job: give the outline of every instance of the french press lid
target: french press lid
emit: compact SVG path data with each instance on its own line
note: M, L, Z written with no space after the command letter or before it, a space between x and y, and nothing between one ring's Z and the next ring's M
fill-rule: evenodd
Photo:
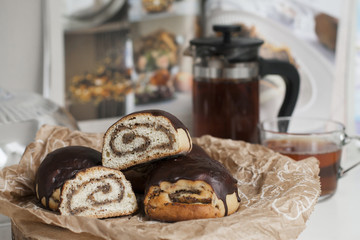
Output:
M191 46L196 46L195 52L197 57L212 57L210 56L218 57L222 56L230 63L244 62L257 60L258 56L258 51L259 47L263 44L262 40L256 38L238 37L232 37L232 33L241 31L241 26L235 25L214 25L212 29L216 32L222 32L222 37L214 37L202 38L194 39L190 41Z

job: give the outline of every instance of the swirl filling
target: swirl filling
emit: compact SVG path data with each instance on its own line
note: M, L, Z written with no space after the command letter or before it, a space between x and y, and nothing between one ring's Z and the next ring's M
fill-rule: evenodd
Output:
M174 134L169 131L169 129L164 126L159 124L141 123L135 123L131 128L126 126L119 125L115 128L111 135L110 148L114 154L120 157L125 155L137 153L141 153L148 150L159 149L172 149L173 145L176 140Z
M66 205L66 209L70 214L74 215L78 215L87 211L92 211L96 208L99 208L101 206L110 205L115 203L119 203L123 200L124 196L124 186L121 182L121 179L114 176L114 174L103 175L101 178L92 178L79 184L72 186L70 190L66 196L68 200Z

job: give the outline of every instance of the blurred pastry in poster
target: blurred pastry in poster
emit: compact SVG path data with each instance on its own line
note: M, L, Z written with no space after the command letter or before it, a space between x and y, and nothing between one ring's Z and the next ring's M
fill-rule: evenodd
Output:
M68 15L64 15L64 37L65 77L66 81L65 86L66 106L72 115L79 121L121 116L127 113L128 109L131 108L131 96L133 92L132 74L133 74L132 56L133 52L132 46L132 42L129 36L128 6L127 1L102 1L103 9L98 9L95 13L81 19L81 25L79 19ZM78 5L90 9L97 6L97 1L82 1L76 4L67 0L68 6L75 11Z
M73 76L71 79L68 92L70 103L70 109L75 115L79 115L77 119L85 120L86 116L80 113L93 110L95 118L102 118L125 115L125 107L126 95L132 92L133 86L131 80L129 69L126 69L123 63L123 55L120 53L115 51L100 62L98 67L92 71L80 73Z
M134 45L134 70L136 71L135 88L135 100L138 105L150 103L156 103L176 99L176 92L190 92L192 83L192 63L188 58L182 55L190 40L199 35L200 31L200 1L186 0L170 1L130 0L130 7L131 5L129 16L131 28L131 34ZM162 10L148 9L144 11L144 6L150 3L167 6Z
M142 0L142 5L145 10L146 11L150 13L155 13L162 12L166 11L172 6L173 0Z
M137 86L135 92L136 99L138 104L149 102L164 100L172 98L175 90L174 87L174 83L170 72L176 67L179 51L178 45L175 39L175 35L169 32L162 30L158 30L139 39L139 41L135 42L135 69L137 72L138 77L137 82Z

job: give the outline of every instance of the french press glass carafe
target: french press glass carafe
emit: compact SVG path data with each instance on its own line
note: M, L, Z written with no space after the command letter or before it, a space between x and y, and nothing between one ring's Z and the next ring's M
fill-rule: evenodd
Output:
M242 140L253 143L258 143L259 139L257 127L259 120L259 79L268 74L274 74L282 76L284 80L286 88L285 96L282 105L278 114L280 116L290 116L294 110L299 91L299 75L297 69L292 65L286 62L275 60L263 59L258 56L258 49L263 44L262 40L254 38L236 37L231 36L233 32L237 32L241 30L241 26L227 25L214 25L213 30L217 32L222 32L222 37L199 38L190 41L192 55L194 59L193 74L194 74L193 91L193 136L199 136L209 134L216 137Z

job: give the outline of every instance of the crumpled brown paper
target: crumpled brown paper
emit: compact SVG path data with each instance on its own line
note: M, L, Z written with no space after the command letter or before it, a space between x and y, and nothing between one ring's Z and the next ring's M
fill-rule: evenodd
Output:
M200 138L194 138L193 142L203 147L213 158L222 162L238 181L241 206L237 212L229 216L221 218L194 220L172 223L167 223L149 220L140 214L129 216L99 220L90 218L71 216L62 216L56 213L41 208L35 197L34 190L34 179L36 171L40 163L49 152L61 147L71 145L82 145L101 150L102 134L85 133L77 131L72 132L66 128L62 127L45 125L37 133L36 140L27 147L20 163L3 169L0 173L0 213L9 216L12 220L17 230L25 236L29 236L35 239L86 239L90 237L94 239L222 239L296 239L305 228L305 224L317 201L320 193L319 170L318 163L315 158L310 158L297 162L259 145L250 144L240 141L218 139L210 136L204 136Z

